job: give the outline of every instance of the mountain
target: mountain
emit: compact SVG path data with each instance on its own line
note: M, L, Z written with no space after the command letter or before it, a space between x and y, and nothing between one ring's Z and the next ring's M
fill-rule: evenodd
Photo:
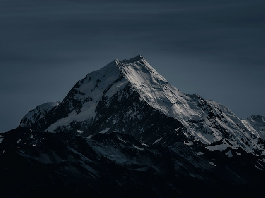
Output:
M172 85L163 77L145 60L143 56L139 55L131 59L120 61L116 59L101 69L88 74L74 85L67 95L61 102L47 103L38 106L23 117L18 128L0 135L0 172L1 178L0 193L11 196L51 195L66 196L85 195L105 197L133 197L137 196L166 197L185 197L221 195L225 196L254 195L259 195L262 191L265 181L265 159L264 138L265 118L261 116L252 116L245 120L241 120L228 108L213 101L206 100L196 94L192 95L183 93Z
M191 95L183 93L173 86L163 77L140 55L131 59L122 61L116 60L99 70L89 74L83 79L78 81L61 103L50 103L49 109L46 104L42 105L31 111L22 119L20 127L27 127L32 129L52 132L67 131L83 133L83 136L90 136L98 133L115 132L120 132L132 134L135 138L148 145L152 144L159 140L169 145L169 139L174 143L176 138L179 139L178 135L183 135L190 141L198 141L206 145L219 142L220 147L241 148L247 152L253 153L258 152L264 152L264 147L259 142L264 136L260 130L250 122L244 120L240 120L231 110L224 106L213 101L209 101L204 99L198 95ZM39 111L42 107L46 111ZM259 122L264 127L264 122Z

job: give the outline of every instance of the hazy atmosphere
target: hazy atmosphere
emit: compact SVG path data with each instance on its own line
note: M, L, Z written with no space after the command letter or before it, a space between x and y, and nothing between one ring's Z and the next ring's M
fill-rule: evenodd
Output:
M218 0L214 1L204 0L197 1L191 0L140 1L138 0L127 2L119 0L114 1L56 0L0 0L0 90L1 94L0 103L0 132L4 132L18 126L21 119L28 111L45 102L61 101L76 82L87 74L104 66L116 58L121 60L126 59L142 54L149 63L173 85L185 93L196 93L209 100L214 100L227 106L242 119L254 114L265 115L264 91L265 77L265 4L264 0Z

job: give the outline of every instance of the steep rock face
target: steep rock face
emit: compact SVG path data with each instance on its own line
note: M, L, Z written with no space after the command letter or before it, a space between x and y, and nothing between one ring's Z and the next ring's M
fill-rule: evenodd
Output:
M221 147L229 147L233 149L241 148L248 152L252 153L257 151L264 152L263 144L260 144L260 137L262 137L256 129L251 130L230 110L224 106L215 102L206 100L197 95L184 94L168 83L166 79L159 74L141 55L131 59L122 61L116 60L99 70L89 74L83 79L76 83L61 103L44 114L39 119L27 118L28 122L21 122L21 126L40 130L53 132L60 131L68 131L82 133L83 136L90 136L99 133L121 132L130 134L145 144L154 144L161 141L168 145L172 144L176 141L182 141L201 142L206 145L217 144L220 146L210 147L212 150Z

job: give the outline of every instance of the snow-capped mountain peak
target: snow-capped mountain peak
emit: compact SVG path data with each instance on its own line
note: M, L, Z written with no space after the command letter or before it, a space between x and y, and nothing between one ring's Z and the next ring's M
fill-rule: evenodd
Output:
M183 93L173 86L162 76L145 60L143 56L139 55L133 58L120 61L116 59L104 67L91 73L87 74L85 78L77 82L60 104L52 108L48 109L45 113L39 112L38 120L29 113L23 118L20 126L34 128L51 132L60 131L77 131L82 134L87 136L103 132L120 132L133 134L139 140L144 143L152 144L158 140L161 142L165 142L176 139L180 140L178 135L185 137L188 142L193 141L199 141L207 145L218 142L223 149L222 143L233 149L241 148L248 152L253 152L257 150L262 150L263 146L258 143L260 138L264 138L261 132L256 127L250 127L253 122L247 121L241 121L231 110L224 106L213 101L209 101L202 98L198 95L191 95Z

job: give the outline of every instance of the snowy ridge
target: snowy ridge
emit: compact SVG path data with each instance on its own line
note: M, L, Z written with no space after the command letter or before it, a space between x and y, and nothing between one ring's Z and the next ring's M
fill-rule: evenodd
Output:
M174 118L180 121L183 125L187 127L189 134L204 143L209 144L222 139L225 138L224 132L230 136L231 142L234 147L242 147L249 152L253 152L253 149L263 149L257 144L257 140L260 136L255 130L250 132L237 116L230 110L226 107L213 101L208 101L203 99L197 95L188 95L181 92L176 88L169 84L167 80L162 76L153 68L150 65L141 55L138 59L134 58L133 61L129 60L118 62L118 65L120 69L136 91L138 92L142 99L146 101L152 107L162 112L166 115ZM248 145L249 141L252 141L250 145ZM209 115L213 115L212 119Z
M116 66L116 61L111 62L111 63L99 70L91 73L77 83L74 89L75 91L74 99L82 103L81 108L77 110L75 107L71 106L70 110L71 110L67 117L62 118L48 127L46 131L53 131L59 126L65 126L69 125L72 121L83 122L81 121L89 120L94 118L96 114L96 108L99 102L103 96L110 97L119 90L123 88L129 82L123 81L117 81L120 76L120 72Z
M29 127L29 128L39 120L45 116L49 111L60 104L60 102L49 102L38 106L34 109L28 112L22 119L20 123L20 126L23 127Z

